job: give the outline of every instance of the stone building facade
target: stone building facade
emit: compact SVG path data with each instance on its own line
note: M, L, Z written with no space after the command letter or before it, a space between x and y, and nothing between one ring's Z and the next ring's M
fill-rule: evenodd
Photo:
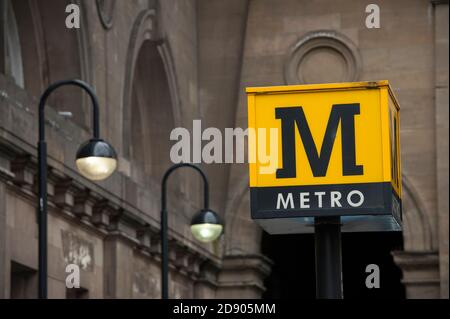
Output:
M0 298L34 298L37 293L36 155L38 98L48 85L60 79L79 78L94 86L100 102L101 136L114 146L119 156L118 172L106 181L94 183L82 178L75 168L74 159L77 147L91 135L90 101L77 88L62 88L53 94L46 111L49 160L49 298L160 298L159 211L160 182L164 170L170 166L170 131L176 127L192 128L193 119L201 119L203 128L246 127L247 119L244 87L250 86L388 79L393 87L402 107L401 122L404 210L403 250L392 252L394 260L403 273L402 281L408 298L448 298L448 1L422 0L379 1L381 24L380 29L368 29L365 24L367 3L363 1L235 0L77 0L71 1L33 0L1 0L0 32ZM225 233L218 242L208 245L198 244L190 234L190 219L200 206L202 195L201 180L190 171L177 172L170 184L170 295L175 298L260 298L265 289L265 281L274 263L261 252L262 230L250 220L247 169L245 164L202 165L211 181L211 207L225 220ZM71 263L80 264L82 289L72 291L65 288L65 266ZM81 8L81 28L67 30L65 8L71 2ZM72 111L73 118L62 117L58 111Z

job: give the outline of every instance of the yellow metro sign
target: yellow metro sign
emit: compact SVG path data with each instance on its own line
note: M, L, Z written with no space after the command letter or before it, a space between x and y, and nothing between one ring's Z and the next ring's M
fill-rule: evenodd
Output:
M270 149L272 140L260 134L261 130L269 132L278 132L276 139L276 169L270 170L264 169L267 165L258 155L250 163L250 178L252 218L256 220L268 231L272 233L305 232L304 226L311 222L311 217L326 216L343 216L343 231L401 230L401 177L399 135L399 106L387 81L370 82L247 88L249 129L255 132L255 139L250 139L249 151L258 154ZM261 142L263 136L266 140Z

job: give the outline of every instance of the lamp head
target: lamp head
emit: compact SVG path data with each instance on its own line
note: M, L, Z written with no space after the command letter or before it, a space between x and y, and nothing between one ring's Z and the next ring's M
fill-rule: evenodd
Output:
M218 215L214 212L208 209L202 209L198 214L194 216L191 222L191 230L194 237L201 242L205 243L209 243L215 240L221 235L223 230L223 226Z
M100 139L91 139L80 146L76 156L76 165L81 174L88 179L97 181L105 179L109 177L113 173L117 166L117 156L112 146L106 142Z

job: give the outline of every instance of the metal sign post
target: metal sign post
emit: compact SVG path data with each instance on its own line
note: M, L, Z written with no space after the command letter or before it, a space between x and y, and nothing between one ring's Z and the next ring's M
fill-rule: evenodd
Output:
M315 220L315 244L316 266L316 295L318 299L343 299L342 278L341 236L341 226L340 217L317 217Z

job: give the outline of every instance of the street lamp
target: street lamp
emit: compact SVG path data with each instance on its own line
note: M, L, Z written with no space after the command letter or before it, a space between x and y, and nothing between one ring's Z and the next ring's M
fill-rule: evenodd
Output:
M208 243L214 241L222 234L223 226L218 218L217 214L210 210L204 209L199 212L192 220L191 225L191 231L194 237L199 241L204 243Z
M97 98L92 88L84 82L79 80L63 80L55 83L49 86L40 98L39 107L39 131L38 154L38 179L39 197L38 232L39 236L38 241L38 295L40 299L46 299L48 291L47 286L47 226L47 150L45 138L45 109L46 101L51 93L56 89L62 86L69 85L73 85L81 88L86 91L92 100L93 112L93 138L80 146L76 156L76 165L82 175L87 178L93 180L101 180L110 176L116 168L117 164L116 154L112 146L99 138L99 110Z
M99 139L91 139L80 147L76 156L76 165L81 174L88 179L97 181L105 179L111 175L114 171L116 169L117 163L116 155L114 149L107 143Z
M168 299L168 232L167 209L167 181L172 172L181 167L189 167L200 173L203 180L204 200L204 208L194 216L191 222L191 232L196 239L204 243L208 243L217 239L221 234L223 229L223 225L219 217L216 213L209 209L209 185L205 174L200 168L192 164L187 163L175 164L167 170L163 177L162 182L161 207L161 261L162 265L161 274L161 293L162 299Z

